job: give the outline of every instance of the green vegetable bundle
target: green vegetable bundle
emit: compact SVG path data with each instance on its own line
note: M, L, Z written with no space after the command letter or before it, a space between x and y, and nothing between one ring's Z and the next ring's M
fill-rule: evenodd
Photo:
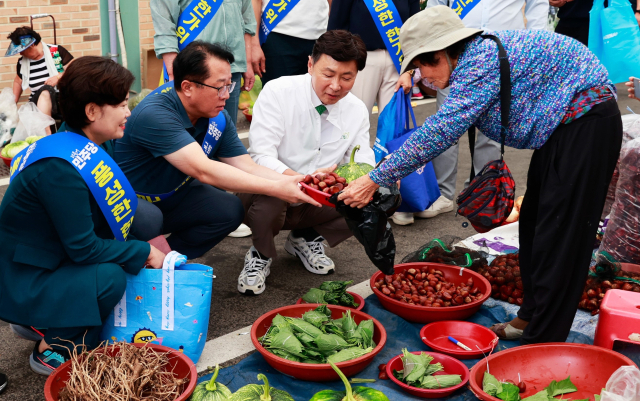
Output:
M373 321L365 320L356 325L349 310L341 319L332 320L330 311L325 304L314 310L307 312L300 318L284 317L280 315L275 316L269 329L265 335L259 339L260 343L270 352L285 359L302 363L319 364L331 362L338 363L354 359L372 352L376 345L373 340L374 328Z
M345 306L355 308L359 306L359 304L355 303L354 297L350 294L346 292L346 288L354 282L352 281L326 281L318 288L311 288L302 298L305 302L310 303L328 304Z
M0 153L0 156L11 159L17 154L29 146L29 143L25 141L19 141L12 143L8 144L4 147Z
M519 386L508 382L501 382L488 372L485 372L483 378L483 391L489 395L505 401L557 401L556 396L576 392L577 388L571 381L569 377L559 382L554 380L543 390L529 397L522 399L519 394ZM577 401L589 401L587 400L574 400Z
M443 367L441 363L432 364L433 357L423 352L418 355L408 352L407 349L402 349L403 355L401 359L403 363L403 369L398 371L393 372L394 376L399 380L412 387L428 389L438 389L452 387L462 383L461 375L449 375L443 374L434 376L434 373L443 371Z

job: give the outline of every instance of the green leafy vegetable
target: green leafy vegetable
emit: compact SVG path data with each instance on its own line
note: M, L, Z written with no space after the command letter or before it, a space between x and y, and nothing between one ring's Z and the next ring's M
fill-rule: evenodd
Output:
M421 380L420 387L427 389L434 389L447 388L455 386L462 382L460 375L439 375L435 376L424 376Z
M553 399L553 398L549 396L546 389L544 389L533 395L529 397L523 399L522 401L550 401L549 398Z
M427 366L431 361L427 358L423 357L422 354L427 355L423 353L419 355L409 353L406 348L402 350L404 356L402 357L404 375L403 376L404 382L408 383L412 383L420 380L424 375L426 371ZM428 357L432 359L434 358Z
M373 351L373 348L364 349L357 347L353 347L351 348L347 348L342 350L337 353L330 356L327 359L328 362L338 363L347 361L355 359L367 354Z
M329 317L327 317L324 313L316 311L309 311L304 314L302 318L303 318L303 320L319 328L326 322L329 321Z
M503 391L502 384L492 375L488 372L485 372L483 378L483 391L489 395L495 397Z
M320 351L337 351L345 348L349 348L351 346L343 338L338 335L334 334L321 334L315 339L315 343Z
M24 149L28 147L30 145L25 141L19 141L12 143L8 144L4 147L0 153L1 156L7 158L12 158Z
M44 138L44 136L30 136L25 139L25 141L29 144L31 144L39 140Z
M434 363L436 364L431 364L427 365L427 368L425 372L425 375L432 375L437 372L443 371L444 369L442 364L440 363Z
M319 288L327 292L344 292L349 285L353 284L353 281L324 281Z
M321 304L326 303L325 298L326 292L320 289L315 288L311 288L302 298L305 302L310 303L317 303Z
M573 383L571 383L570 376L560 382L552 381L546 389L549 396L554 397L558 395L570 393L577 391L577 387Z
M338 301L339 305L355 308L356 308L360 305L355 302L355 301L354 297L350 294L346 292L345 292L340 295L340 297Z
M320 329L300 318L295 318L285 317L286 322L287 321L294 331L307 334L314 338L323 333Z
M520 401L519 390L517 386L510 383L502 383L502 392L498 393L496 397L506 401Z

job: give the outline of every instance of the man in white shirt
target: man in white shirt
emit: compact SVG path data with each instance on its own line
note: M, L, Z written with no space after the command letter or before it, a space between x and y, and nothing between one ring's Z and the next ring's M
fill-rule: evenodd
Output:
M282 174L291 175L333 171L337 165L346 162L355 146L360 146L360 151L356 153L356 161L374 165L375 156L370 146L368 110L363 102L350 93L358 72L364 68L367 56L366 47L360 38L346 31L336 30L326 32L317 40L307 64L309 74L283 77L269 82L264 88L255 104L249 138L250 145L249 152L255 162ZM272 261L277 255L274 238L281 229L291 230L285 245L285 251L300 258L307 271L317 274L326 274L334 272L335 264L324 253L324 239L332 248L352 235L343 218L331 207L319 208L287 203L273 197L248 194L238 194L245 208L245 223L251 228L253 245L245 256L244 267L238 279L238 290L243 293L259 294L263 292Z
M533 29L541 30L546 29L549 9L549 0L428 0L427 7L442 5L449 6L457 11L466 27L489 31ZM432 161L440 189L441 195L427 210L415 214L419 218L431 218L443 213L452 211L454 207L454 198L456 194L456 188L458 153L457 143ZM473 165L475 174L480 172L485 164L500 157L500 144L489 139L476 129ZM414 223L414 213L395 213L392 218L395 224L404 225ZM437 110L441 107L449 93L449 88L437 90ZM522 12L524 7L524 19Z

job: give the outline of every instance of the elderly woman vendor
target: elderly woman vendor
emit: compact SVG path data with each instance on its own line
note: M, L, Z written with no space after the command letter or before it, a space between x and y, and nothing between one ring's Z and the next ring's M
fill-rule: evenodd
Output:
M492 328L501 338L520 339L523 344L564 341L569 333L587 275L593 244L608 185L619 155L622 135L622 125L614 88L603 65L585 46L571 38L543 31L502 31L494 33L502 43L509 57L512 83L510 121L506 135L506 145L521 149L535 149L529 168L526 191L520 217L520 263L525 299L516 319ZM386 186L408 175L452 146L472 124L492 139L500 142L500 80L497 43L479 35L482 31L466 28L453 10L444 6L437 6L418 13L406 22L401 31L400 39L405 58L401 69L419 68L422 76L440 88L450 87L450 95L437 114L432 116L381 166L351 184L339 198L354 207L363 207L379 186Z
M123 136L124 125L130 113L127 104L128 92L135 78L128 70L108 59L87 56L77 59L59 81L61 111L71 130L42 139L14 157L11 174L11 182L0 205L0 319L12 323L12 329L23 337L37 341L30 357L30 366L36 373L48 375L69 357L67 349L83 344L91 348L97 346L102 324L124 294L126 283L125 273L136 274L146 265L155 268L162 267L164 254L146 242L131 240L125 242L137 201L129 183L105 150L98 147L103 143ZM46 332L33 327L47 327Z

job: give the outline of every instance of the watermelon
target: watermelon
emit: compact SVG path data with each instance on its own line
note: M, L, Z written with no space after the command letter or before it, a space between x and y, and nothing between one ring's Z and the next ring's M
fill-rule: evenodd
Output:
M348 183L367 174L375 168L367 163L356 163L354 159L355 157L355 153L360 149L360 145L358 145L353 148L350 158L350 162L340 165L334 172L341 177L345 178Z

